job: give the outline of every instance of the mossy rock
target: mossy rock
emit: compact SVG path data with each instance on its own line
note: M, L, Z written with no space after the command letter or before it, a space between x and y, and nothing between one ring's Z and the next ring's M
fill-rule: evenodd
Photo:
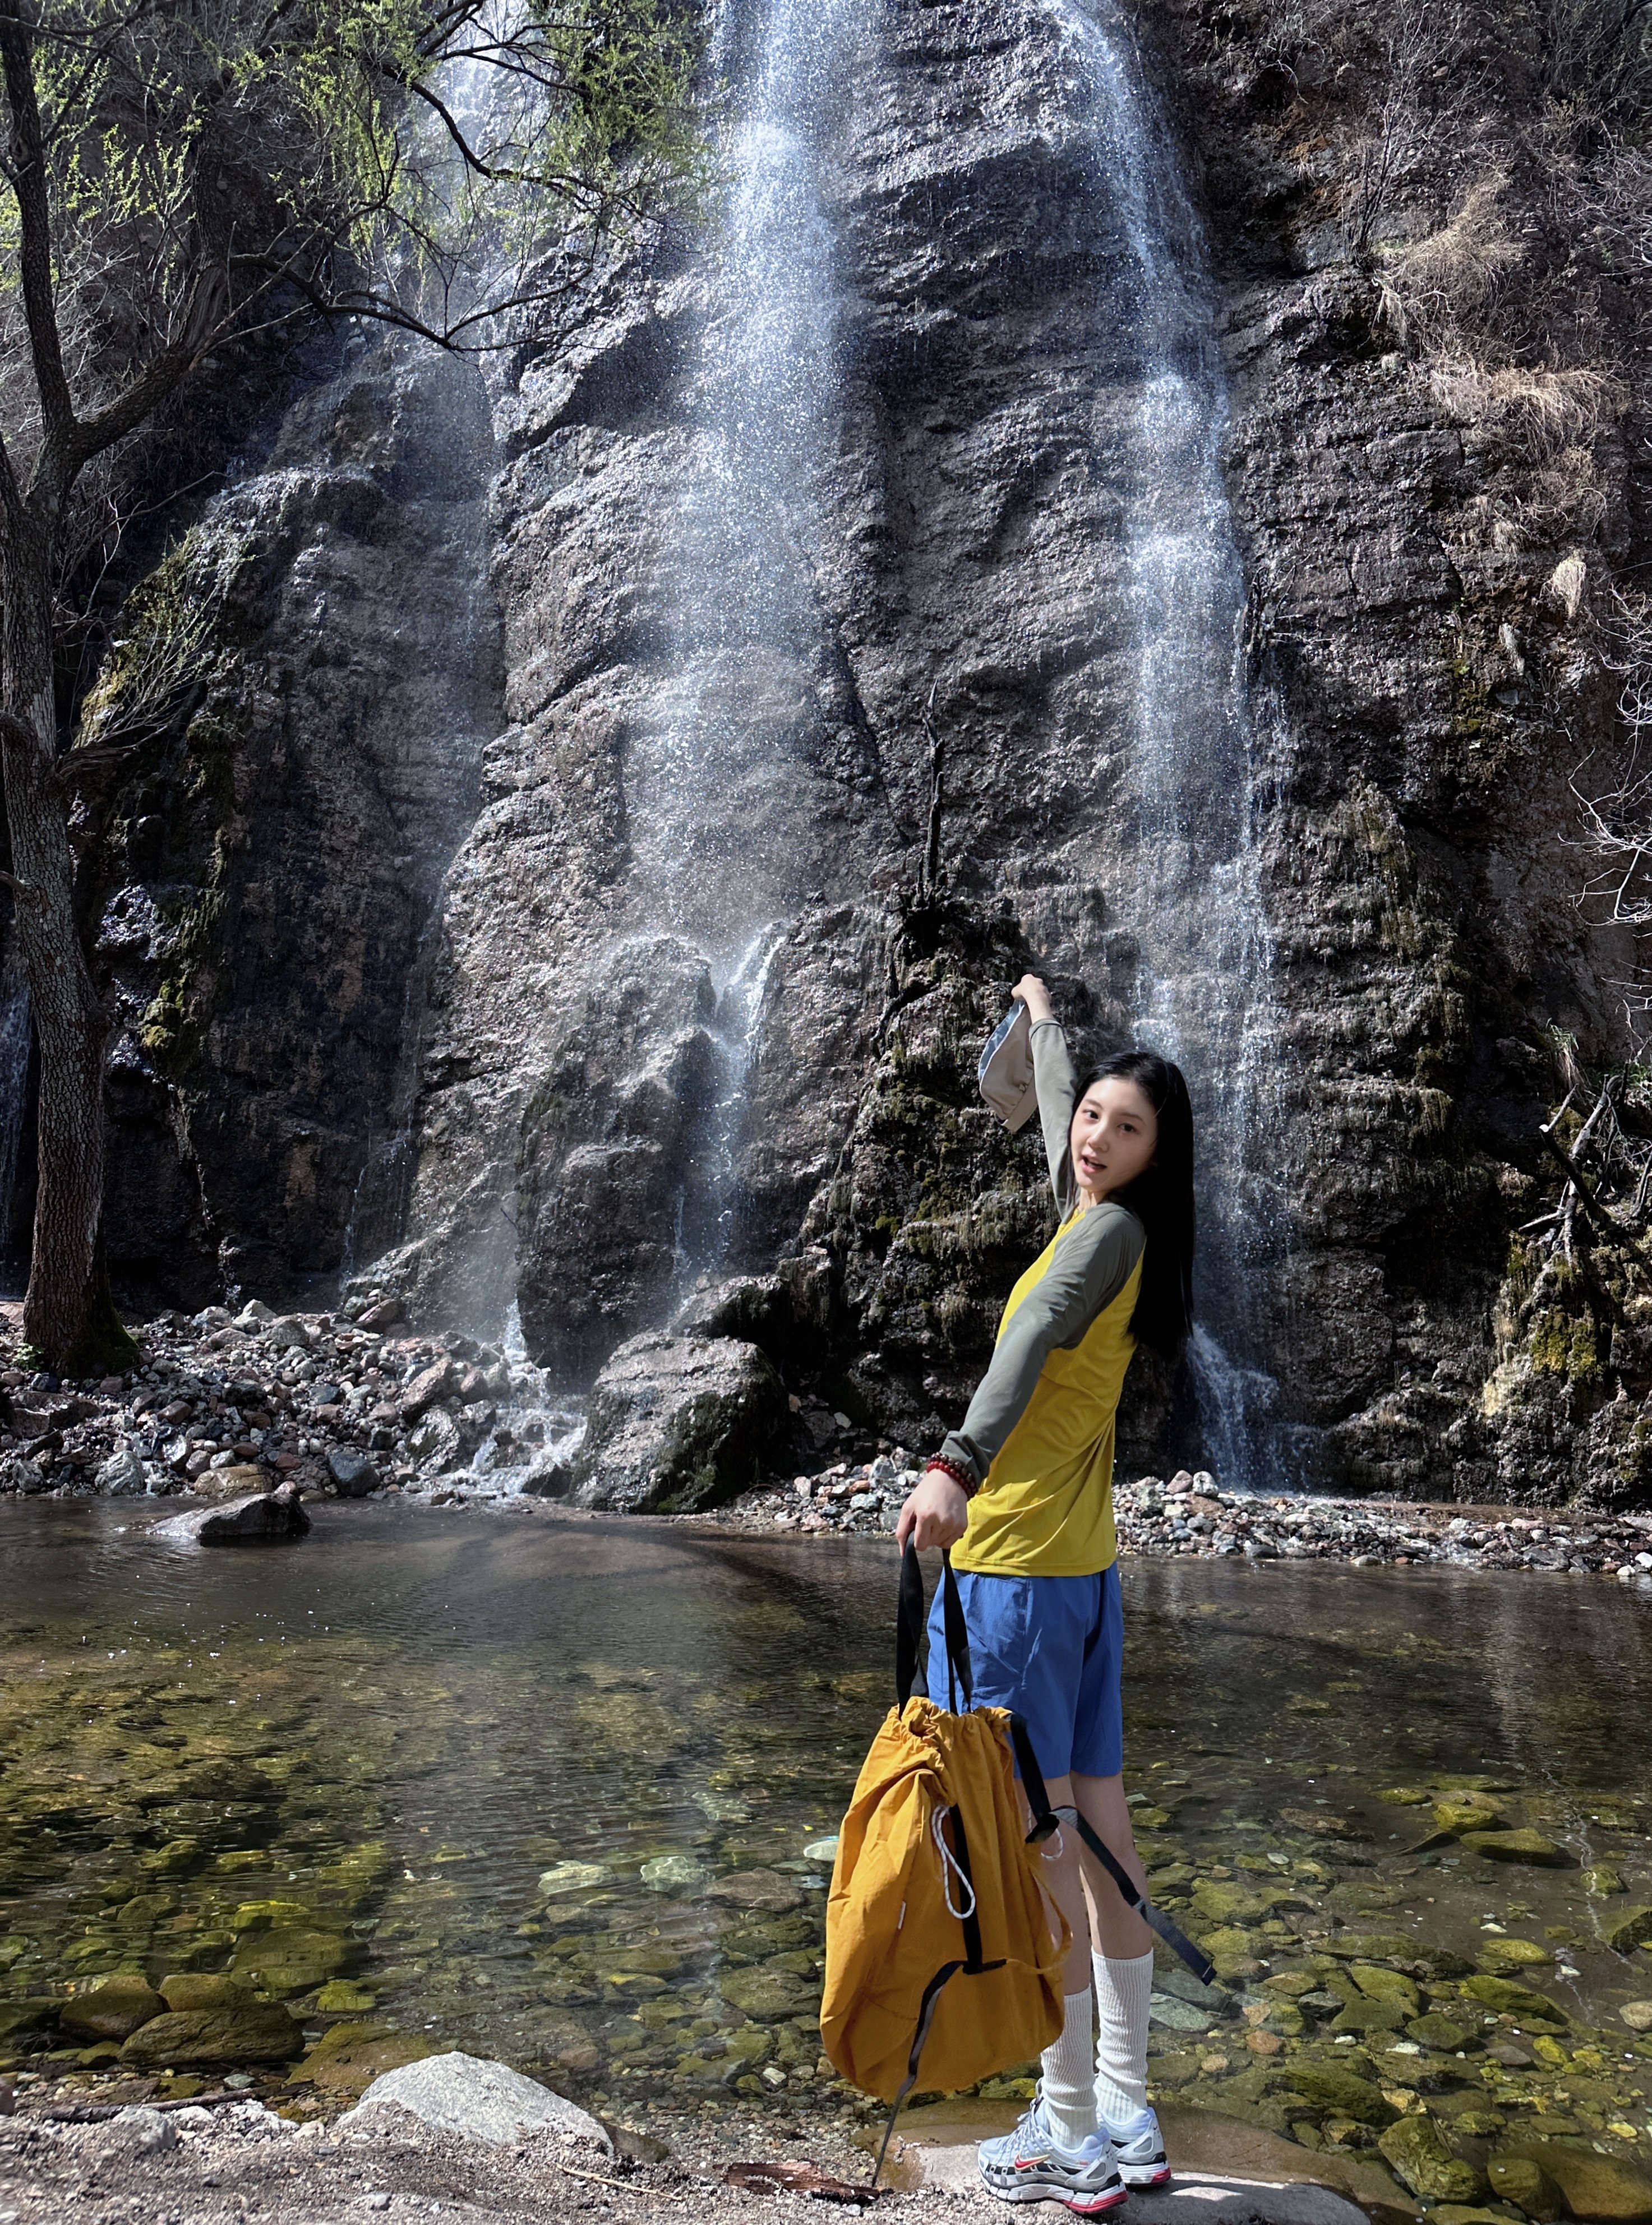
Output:
M237 1949L231 1967L236 1975L255 1976L263 1990L287 1994L307 1992L339 1974L353 1951L350 1940L331 1931L277 1929L244 1937Z
M1642 1946L1652 1942L1652 1907L1641 1907L1628 1911L1615 1923L1606 1936L1606 1945L1619 1954L1627 1954Z
M1402 1973L1375 1964L1358 1963L1349 1966L1348 1974L1362 1994L1370 2000L1402 2005L1410 2017L1421 2013L1421 1996L1415 1981Z
M811 2003L811 1993L794 1974L765 1965L724 1973L718 1984L723 1998L748 2015L761 2021L775 2021L792 2017Z
M1271 2074L1269 2090L1277 2093L1294 2091L1324 2109L1372 2127L1387 2127L1399 2114L1376 2084L1339 2067L1299 2059Z
M326 2091L357 2095L383 2073L440 2051L440 2044L398 2032L387 2024L355 2022L335 2025L313 2045L292 2073L294 2082L308 2082Z
M1532 2162L1557 2187L1573 2216L1596 2225L1652 2225L1652 2173L1621 2157L1598 2152L1591 2142L1552 2139L1535 2142L1512 2143L1491 2162L1504 2158Z
M230 1928L237 1935L275 1929L309 1929L314 1925L313 1912L307 1904L292 1900L271 1899L240 1903L230 1918Z
M1362 1999L1345 2004L1329 2025L1332 2032L1360 2033L1397 2032L1404 2026L1408 2013L1403 2001Z
M175 1972L164 1976L159 1988L168 2009L178 2013L234 2006L254 1998L254 1988L249 1981L227 1973Z
M1552 1867L1571 1867L1573 1859L1564 1848L1535 1830L1525 1829L1475 1829L1461 1834L1459 1843L1467 1850L1495 1861Z
M1526 2157L1500 2153L1491 2156L1485 2166L1491 2195L1518 2208L1540 2225L1551 2225L1563 2215L1566 2206L1559 2190L1539 2164Z
M299 2052L302 2041L301 2029L282 2004L254 2000L225 2006L162 2014L149 2021L127 2040L122 2051L122 2061L143 2070L181 2063L235 2065L286 2063Z
M1535 1968L1549 1963L1554 1960L1553 1951L1525 1939L1492 1937L1480 1949L1479 1960L1483 1967L1493 1975L1502 1975L1523 1968Z
M134 1896L117 1909L114 1920L120 1930L146 1933L166 1918L175 1912L180 1904L175 1895L163 1893L149 1893Z
M1487 1975L1470 1976L1461 1982L1464 1994L1498 2013L1563 2025L1569 2022L1565 2012L1548 1997L1506 1979Z
M1433 2050L1450 2053L1463 2050L1478 2037L1477 2028L1455 2021L1448 2015L1436 2012L1430 2012L1410 2021L1405 2027L1408 2036L1420 2044Z
M1379 2133L1377 2147L1404 2184L1423 2202L1473 2204L1484 2196L1487 2182L1477 2167L1453 2156L1432 2119L1423 2113L1404 2115Z
M0 2003L0 2042L13 2042L31 2032L46 2030L56 2021L65 2004L62 2000L36 1997Z
M1282 1900L1294 1897L1278 1892L1252 1892L1236 1886L1202 1879L1193 1888L1191 1903L1199 1916L1216 1926L1226 1927L1262 1921L1271 1915Z
M1627 1890L1625 1882L1620 1872L1606 1865L1593 1865L1583 1869L1580 1880L1586 1892L1592 1897L1605 1898L1623 1893Z
M63 2003L60 2019L65 2030L92 2039L124 2040L147 2023L163 2013L168 2005L140 1974L118 1973L103 1981L86 1992Z
M1435 1803L1433 1813L1436 1829L1456 1835L1505 1829L1500 1806L1487 1797L1484 1801L1451 1800Z

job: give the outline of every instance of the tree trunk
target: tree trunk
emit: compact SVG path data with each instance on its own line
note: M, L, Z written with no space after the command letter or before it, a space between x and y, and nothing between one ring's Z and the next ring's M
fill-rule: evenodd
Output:
M0 523L0 741L10 840L16 929L24 960L39 1046L38 1189L24 1320L25 1337L47 1364L72 1375L123 1364L136 1350L112 1308L101 1242L104 1170L104 1068L107 1023L94 989L77 925L66 797L57 777L55 722L51 692L51 530L28 505L19 504Z

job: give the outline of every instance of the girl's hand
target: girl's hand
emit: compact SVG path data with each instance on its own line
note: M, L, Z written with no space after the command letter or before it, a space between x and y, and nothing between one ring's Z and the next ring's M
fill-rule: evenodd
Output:
M1012 998L1024 1004L1028 1010L1030 1022L1035 1024L1054 1017L1048 992L1041 979L1029 972L1017 982L1012 991Z
M898 1547L903 1551L909 1537L920 1550L946 1548L964 1537L967 1525L968 1499L963 1488L944 1469L927 1468L905 1502L898 1518L896 1534Z

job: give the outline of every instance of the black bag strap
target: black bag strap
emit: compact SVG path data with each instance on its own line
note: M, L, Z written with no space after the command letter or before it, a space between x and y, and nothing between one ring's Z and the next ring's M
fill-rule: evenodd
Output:
M927 1620L921 1570L916 1547L908 1540L903 1553L898 1595L896 1658L897 1705L903 1709L912 1693ZM958 1694L961 1689L966 1710L973 1706L973 1682L965 1619L949 1552L942 1551L943 1618L949 1683L949 1712L958 1713Z
M1149 1903L1088 1822L1077 1809L1060 1810L1063 1822L1070 1816L1083 1842L1107 1872L1123 1899L1206 1986L1216 1983L1216 1970L1210 1960L1171 1920Z

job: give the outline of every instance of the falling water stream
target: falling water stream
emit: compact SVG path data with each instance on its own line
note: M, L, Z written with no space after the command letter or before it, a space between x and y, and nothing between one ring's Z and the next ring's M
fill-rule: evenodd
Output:
M1130 717L1140 878L1120 903L1131 908L1138 954L1138 1038L1174 1059L1187 1073L1200 1141L1199 1328L1189 1347L1200 1448L1230 1487L1252 1489L1293 1480L1297 1448L1275 1419L1276 1387L1260 1366L1256 1326L1285 1227L1274 1187L1258 1172L1260 1132L1271 1097L1278 1037L1271 986L1272 941L1257 880L1254 744L1239 637L1246 588L1220 466L1227 404L1200 221L1181 187L1175 149L1143 84L1127 27L1111 10L1101 18L1073 0L1048 0L1047 18L1070 66L1069 86L1088 127L1099 189L1124 245L1101 280L1106 326L1129 334L1137 402L1129 435L1124 581L1131 637Z

